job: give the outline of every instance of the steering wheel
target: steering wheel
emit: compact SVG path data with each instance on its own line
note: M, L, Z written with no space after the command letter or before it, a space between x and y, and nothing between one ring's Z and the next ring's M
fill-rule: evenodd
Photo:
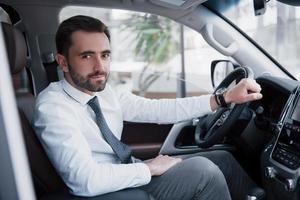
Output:
M247 103L241 104L233 104L230 106L225 108L220 106L216 111L209 115L202 117L198 123L195 130L195 140L197 145L202 148L206 148L210 147L218 142L222 139L228 134L230 130L237 121L241 113L247 104ZM230 84L234 81L237 83L244 78L253 78L254 74L253 74L252 70L246 67L238 67L233 71L225 77L225 78L215 90L213 94L220 88L228 88Z

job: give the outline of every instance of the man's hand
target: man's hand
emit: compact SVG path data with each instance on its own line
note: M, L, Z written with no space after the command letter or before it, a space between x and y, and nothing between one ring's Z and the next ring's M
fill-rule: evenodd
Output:
M262 98L262 94L260 93L261 89L260 85L256 83L255 79L251 79L245 78L247 79L242 79L238 84L226 91L224 95L225 101L227 103L234 103L239 104L244 103L249 101L258 100ZM210 99L210 101L211 109L214 110L218 108L219 107L213 95L212 95Z
M158 156L152 160L146 163L145 164L149 167L151 175L152 176L159 176L163 174L173 166L181 162L183 160L180 158L174 158L167 155L160 155Z
M242 79L238 84L231 88L226 92L224 96L226 103L234 103L239 104L255 100L258 100L262 98L261 89L260 85L253 79Z

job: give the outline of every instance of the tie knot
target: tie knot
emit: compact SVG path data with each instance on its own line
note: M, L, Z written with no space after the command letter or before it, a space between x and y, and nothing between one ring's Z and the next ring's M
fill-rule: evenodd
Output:
M96 114L100 112L100 107L99 103L97 99L97 96L94 97L87 102L89 103L87 103L92 109Z

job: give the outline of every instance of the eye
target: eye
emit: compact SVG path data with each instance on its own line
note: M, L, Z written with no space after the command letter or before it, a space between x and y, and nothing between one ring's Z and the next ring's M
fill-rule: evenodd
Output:
M107 59L111 58L110 57L110 53L104 53L102 56L102 58Z
M91 55L89 54L85 54L80 57L83 59L87 59L91 58Z

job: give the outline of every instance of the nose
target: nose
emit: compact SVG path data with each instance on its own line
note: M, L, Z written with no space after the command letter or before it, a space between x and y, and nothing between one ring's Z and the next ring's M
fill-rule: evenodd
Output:
M106 64L104 60L102 59L101 55L98 55L98 53L96 57L95 55L95 59L94 70L97 71L106 71Z

